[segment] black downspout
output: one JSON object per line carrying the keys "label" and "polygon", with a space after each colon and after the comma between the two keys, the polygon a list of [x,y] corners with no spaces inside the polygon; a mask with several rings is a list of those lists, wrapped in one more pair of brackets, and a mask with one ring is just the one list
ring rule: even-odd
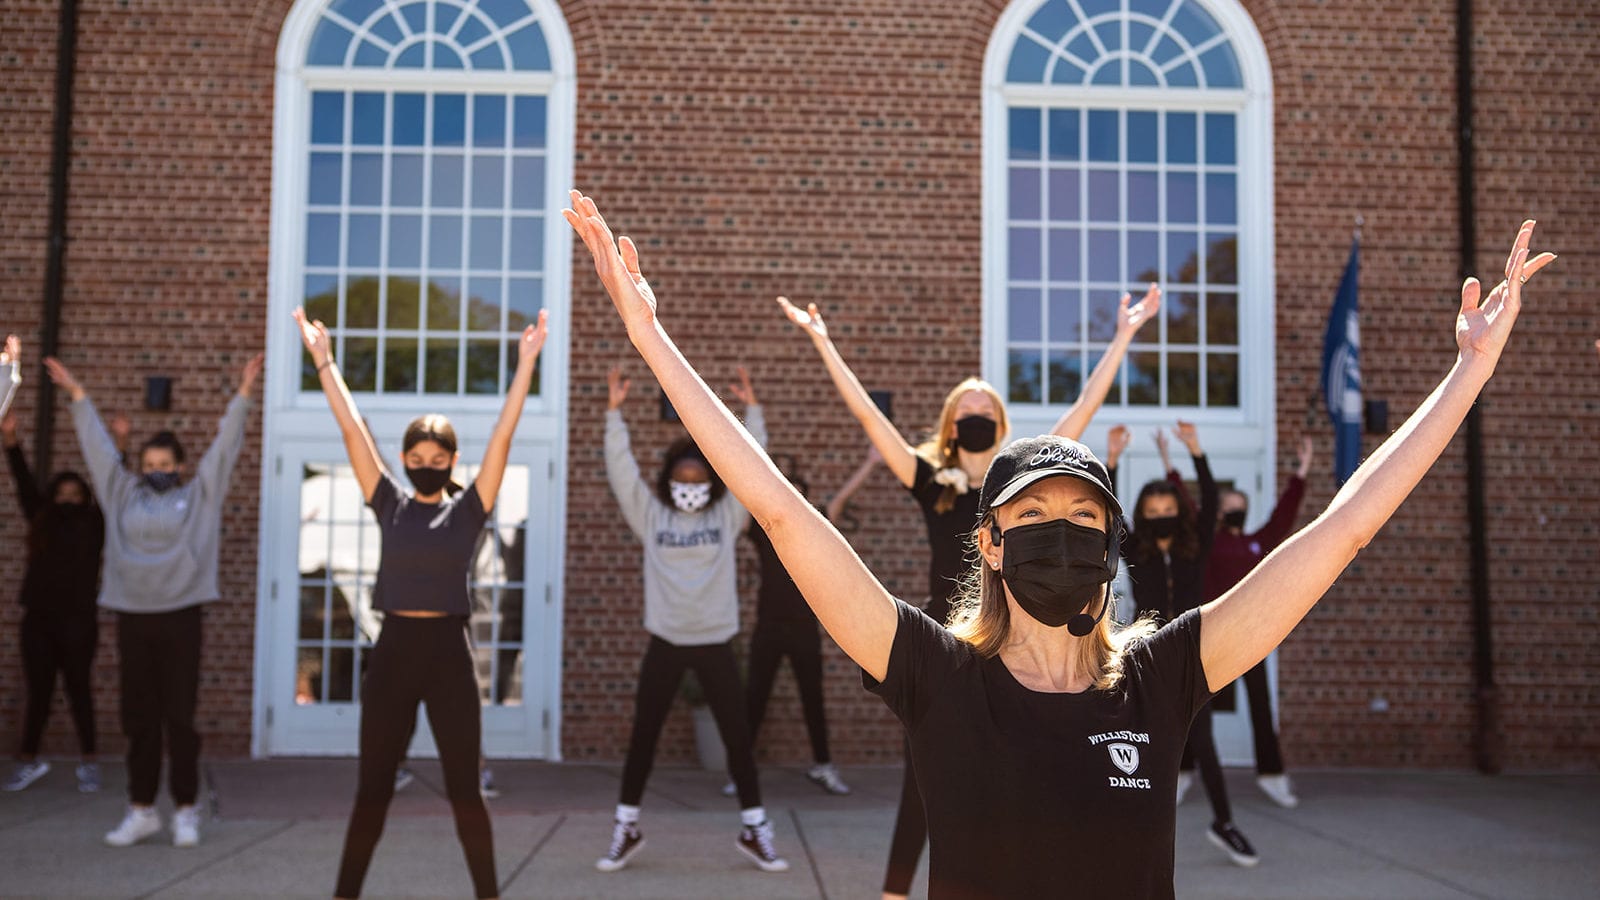
{"label": "black downspout", "polygon": [[[71,159],[71,135],[77,23],[77,0],[61,0],[57,51],[56,98],[51,169],[47,255],[40,340],[34,359],[57,355],[58,349],[64,277],[68,180]],[[44,376],[40,367],[27,374],[38,381],[35,432],[35,471],[47,479],[52,471],[55,391],[53,383]]]}
{"label": "black downspout", "polygon": [[[1500,772],[1499,737],[1494,669],[1486,522],[1484,456],[1481,402],[1475,402],[1467,416],[1467,500],[1470,536],[1470,581],[1474,645],[1474,757],[1477,768],[1486,775]],[[1458,205],[1461,279],[1471,275],[1476,268],[1474,139],[1472,46],[1473,38],[1472,0],[1457,0]]]}

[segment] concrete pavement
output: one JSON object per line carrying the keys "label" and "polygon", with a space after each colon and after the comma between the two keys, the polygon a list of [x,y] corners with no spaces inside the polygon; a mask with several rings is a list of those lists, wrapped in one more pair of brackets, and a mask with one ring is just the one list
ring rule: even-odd
{"label": "concrete pavement", "polygon": [[[1281,810],[1257,792],[1247,771],[1228,772],[1236,822],[1261,853],[1262,863],[1251,871],[1234,867],[1202,837],[1210,815],[1198,783],[1180,810],[1176,852],[1178,896],[1189,898],[1397,898],[1600,897],[1600,775],[1482,776],[1459,773],[1311,772],[1295,774],[1301,807]],[[491,802],[499,873],[505,898],[876,898],[900,781],[897,768],[845,769],[853,795],[826,796],[790,767],[763,770],[763,789],[790,872],[760,873],[733,849],[738,823],[734,802],[718,793],[723,778],[691,768],[659,768],[643,806],[647,845],[626,871],[602,875],[591,866],[606,845],[619,774],[615,766],[501,762],[494,767],[503,795]],[[105,791],[78,795],[67,760],[29,790],[0,796],[0,897],[314,898],[330,896],[354,783],[355,763],[349,759],[210,762],[206,767],[211,810],[199,848],[175,850],[166,834],[131,849],[108,849],[99,838],[121,818],[124,783],[120,765],[105,765]],[[397,797],[366,883],[369,897],[470,897],[471,891],[435,763],[417,763],[418,782]],[[1063,896],[1070,896],[1070,873],[1063,873]],[[914,896],[925,896],[925,872]]]}

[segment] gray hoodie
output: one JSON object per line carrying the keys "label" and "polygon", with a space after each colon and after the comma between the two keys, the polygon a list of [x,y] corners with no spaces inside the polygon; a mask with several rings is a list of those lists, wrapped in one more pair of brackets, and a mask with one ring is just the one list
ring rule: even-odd
{"label": "gray hoodie", "polygon": [[127,470],[91,401],[86,397],[71,404],[72,418],[91,481],[106,518],[104,562],[99,606],[130,613],[163,613],[218,599],[218,566],[222,510],[232,471],[239,455],[252,402],[235,394],[220,423],[216,438],[198,463],[193,479],[180,486],[158,494],[146,485],[141,477]]}
{"label": "gray hoodie", "polygon": [[[750,516],[730,491],[701,511],[686,513],[662,503],[649,483],[642,478],[631,449],[627,427],[619,410],[607,411],[604,444],[608,480],[630,530],[640,539],[644,550],[644,625],[648,632],[675,645],[688,646],[724,643],[738,632],[738,598],[735,566],[737,539]],[[766,446],[767,434],[760,405],[749,406],[746,411],[746,428],[760,445]]]}

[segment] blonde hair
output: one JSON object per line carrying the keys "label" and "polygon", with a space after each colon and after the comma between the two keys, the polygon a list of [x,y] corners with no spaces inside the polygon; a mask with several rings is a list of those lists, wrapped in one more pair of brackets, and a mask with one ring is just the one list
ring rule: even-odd
{"label": "blonde hair", "polygon": [[[937,470],[953,467],[957,461],[957,448],[955,442],[955,414],[960,398],[969,392],[975,391],[985,395],[992,401],[996,414],[996,445],[1003,443],[1009,432],[1009,418],[1002,396],[989,382],[976,377],[967,377],[947,394],[935,427],[928,439],[916,448],[916,452]],[[952,485],[946,486],[935,504],[935,513],[946,513],[953,507],[957,489]]]}
{"label": "blonde hair", "polygon": [[[958,595],[953,601],[948,628],[955,637],[968,643],[984,658],[992,658],[998,654],[1009,636],[1010,624],[1009,610],[1001,573],[983,564],[981,556],[963,578]],[[1089,652],[1079,655],[1079,671],[1073,674],[1085,677],[1096,690],[1112,690],[1122,682],[1124,657],[1131,646],[1155,633],[1157,625],[1152,616],[1143,617],[1126,626],[1116,627],[1111,610],[1107,611],[1085,639]],[[994,520],[991,512],[969,537],[975,552],[978,530],[987,529]]]}

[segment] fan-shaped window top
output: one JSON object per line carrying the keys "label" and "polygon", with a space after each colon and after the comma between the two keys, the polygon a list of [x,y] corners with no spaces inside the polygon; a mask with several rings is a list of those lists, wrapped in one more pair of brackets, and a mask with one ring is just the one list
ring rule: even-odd
{"label": "fan-shaped window top", "polygon": [[1012,84],[1173,88],[1243,88],[1241,70],[1233,47],[1215,19],[1194,0],[1046,0],[1023,27],[1009,56],[1005,81]]}
{"label": "fan-shaped window top", "polygon": [[550,52],[537,15],[526,0],[333,0],[324,11],[309,44],[305,64],[316,67],[514,72],[545,72],[551,70]]}

